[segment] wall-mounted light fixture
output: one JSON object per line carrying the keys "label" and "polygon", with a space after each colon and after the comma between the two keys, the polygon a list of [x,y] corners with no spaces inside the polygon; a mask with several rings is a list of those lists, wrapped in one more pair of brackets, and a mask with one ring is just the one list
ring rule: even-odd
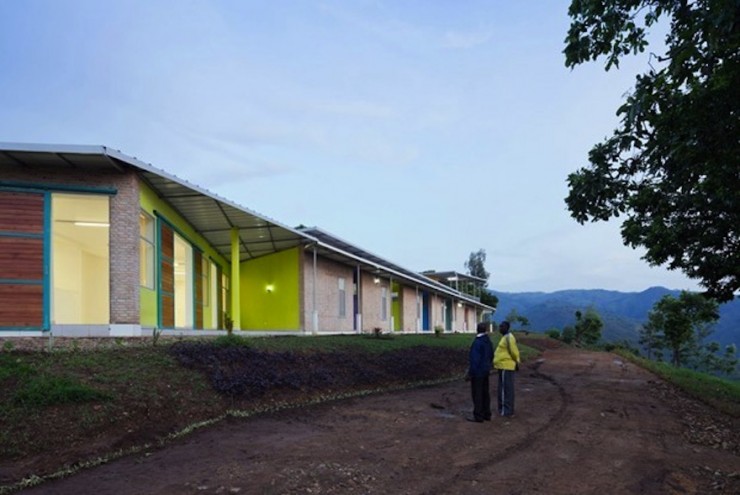
{"label": "wall-mounted light fixture", "polygon": [[373,280],[374,284],[379,284],[380,282],[380,278],[375,276]]}
{"label": "wall-mounted light fixture", "polygon": [[463,306],[462,302],[458,301],[457,305],[458,307],[462,307]]}
{"label": "wall-mounted light fixture", "polygon": [[105,222],[82,221],[75,221],[72,223],[76,226],[85,227],[96,227],[105,228],[109,227],[109,223]]}
{"label": "wall-mounted light fixture", "polygon": [[266,292],[268,293],[272,293],[274,289],[274,286],[272,284],[268,284],[265,288]]}

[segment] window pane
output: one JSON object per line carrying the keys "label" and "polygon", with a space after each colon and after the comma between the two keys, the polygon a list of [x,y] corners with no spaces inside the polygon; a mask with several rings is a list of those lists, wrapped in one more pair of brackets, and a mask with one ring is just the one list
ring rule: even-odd
{"label": "window pane", "polygon": [[155,257],[154,242],[154,220],[151,216],[144,212],[140,212],[139,220],[140,226],[140,286],[154,290]]}
{"label": "window pane", "polygon": [[53,193],[52,198],[52,324],[109,324],[109,278],[110,274],[109,259],[109,196],[86,194],[67,194]]}
{"label": "window pane", "polygon": [[345,282],[345,278],[338,278],[339,298],[339,317],[343,318],[346,317],[346,299]]}
{"label": "window pane", "polygon": [[174,267],[175,301],[175,327],[182,328],[191,328],[193,325],[193,315],[194,311],[193,302],[193,252],[192,248],[188,242],[177,234],[175,234],[174,241],[175,254]]}
{"label": "window pane", "polygon": [[387,318],[387,288],[382,286],[381,291],[381,320],[385,321]]}

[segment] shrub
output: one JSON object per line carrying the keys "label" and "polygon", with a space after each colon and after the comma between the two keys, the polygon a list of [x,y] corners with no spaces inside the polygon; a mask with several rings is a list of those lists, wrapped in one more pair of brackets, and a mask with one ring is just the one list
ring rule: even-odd
{"label": "shrub", "polygon": [[553,329],[548,330],[544,333],[547,335],[551,338],[558,340],[560,339],[561,335],[559,330],[553,328]]}

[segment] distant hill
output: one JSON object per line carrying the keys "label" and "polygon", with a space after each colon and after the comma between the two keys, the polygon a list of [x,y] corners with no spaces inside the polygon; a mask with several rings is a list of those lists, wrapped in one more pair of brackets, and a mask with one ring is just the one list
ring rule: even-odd
{"label": "distant hill", "polygon": [[[530,330],[541,332],[554,328],[561,330],[566,326],[575,324],[575,312],[592,307],[600,314],[605,324],[602,336],[603,341],[616,341],[627,340],[637,344],[639,327],[646,321],[648,313],[656,302],[667,293],[677,297],[681,291],[667,289],[663,287],[652,287],[644,291],[632,293],[604,290],[566,290],[549,293],[537,292],[512,293],[492,291],[499,299],[498,309],[494,318],[501,322],[513,309],[530,320]],[[740,348],[740,299],[720,305],[720,318],[709,339],[718,342],[723,346],[734,342]]]}

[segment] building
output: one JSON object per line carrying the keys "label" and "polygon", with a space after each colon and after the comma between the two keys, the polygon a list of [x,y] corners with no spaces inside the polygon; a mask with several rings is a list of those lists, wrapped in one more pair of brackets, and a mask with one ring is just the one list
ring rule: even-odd
{"label": "building", "polygon": [[487,307],[473,297],[383,259],[316,228],[291,228],[229,201],[141,161],[105,147],[0,143],[0,336],[56,335],[67,336],[131,336],[151,334],[153,329],[183,333],[233,328],[255,332],[344,333],[367,331],[429,331],[439,326],[448,331],[471,331]]}

